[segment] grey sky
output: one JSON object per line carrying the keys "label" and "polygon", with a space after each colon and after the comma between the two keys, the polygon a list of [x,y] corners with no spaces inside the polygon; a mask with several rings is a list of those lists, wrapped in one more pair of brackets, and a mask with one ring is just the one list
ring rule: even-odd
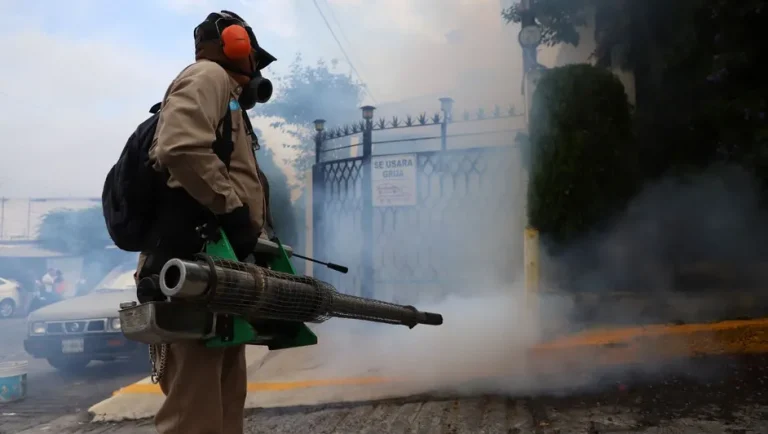
{"label": "grey sky", "polygon": [[[237,9],[255,28],[258,22],[261,41],[268,40],[270,50],[279,52],[280,61],[271,72],[278,75],[300,50],[308,63],[320,57],[344,59],[310,0],[230,0],[219,2],[200,0],[142,0],[105,3],[89,0],[0,0],[1,41],[5,60],[0,76],[0,197],[55,196],[99,196],[103,178],[137,123],[146,118],[148,106],[160,99],[170,79],[191,59],[191,30],[213,7]],[[457,106],[519,103],[520,55],[515,28],[502,26],[500,0],[318,0],[324,10],[331,8],[350,44],[337,34],[381,105],[396,111],[394,103],[423,95],[447,94],[457,99]],[[260,122],[267,143],[280,143],[285,139]],[[167,26],[143,21],[168,16]],[[154,15],[143,13],[141,8],[161,8]],[[422,110],[435,110],[436,101]]]}

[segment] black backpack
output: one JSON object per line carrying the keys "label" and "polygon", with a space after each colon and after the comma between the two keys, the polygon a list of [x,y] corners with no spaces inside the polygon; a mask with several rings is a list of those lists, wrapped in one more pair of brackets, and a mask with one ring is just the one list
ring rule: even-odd
{"label": "black backpack", "polygon": [[[160,115],[161,103],[157,103],[149,111],[153,115],[140,124],[127,141],[118,160],[108,173],[103,186],[102,199],[103,212],[107,228],[111,238],[117,247],[124,251],[139,252],[153,247],[153,225],[156,220],[159,203],[167,189],[168,172],[157,172],[152,166],[149,155]],[[217,129],[217,138],[213,145],[215,154],[224,162],[228,170],[233,148],[231,110],[227,110],[226,114],[219,124],[225,127]]]}

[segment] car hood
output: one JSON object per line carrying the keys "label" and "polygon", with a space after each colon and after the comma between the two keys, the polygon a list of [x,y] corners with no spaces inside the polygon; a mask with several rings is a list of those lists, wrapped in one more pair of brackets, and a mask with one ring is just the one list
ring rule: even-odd
{"label": "car hood", "polygon": [[28,318],[29,321],[52,321],[85,319],[98,318],[117,317],[120,303],[128,301],[137,301],[135,291],[116,291],[114,292],[105,292],[101,293],[97,292],[64,300],[41,308],[31,313]]}

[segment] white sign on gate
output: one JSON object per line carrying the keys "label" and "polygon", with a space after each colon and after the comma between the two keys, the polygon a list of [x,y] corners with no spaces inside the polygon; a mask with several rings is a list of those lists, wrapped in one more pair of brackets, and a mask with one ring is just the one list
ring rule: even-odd
{"label": "white sign on gate", "polygon": [[413,154],[401,154],[397,155],[376,156],[371,158],[373,206],[378,207],[401,206],[412,206],[417,204],[417,156]]}

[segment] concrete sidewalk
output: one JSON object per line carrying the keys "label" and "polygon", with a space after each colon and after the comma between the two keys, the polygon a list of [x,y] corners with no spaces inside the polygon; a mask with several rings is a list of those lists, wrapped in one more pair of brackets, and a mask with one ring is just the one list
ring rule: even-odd
{"label": "concrete sidewalk", "polygon": [[[768,353],[768,319],[756,320],[670,326],[662,325],[588,331],[519,350],[517,354],[510,353],[507,363],[500,365],[495,358],[485,366],[478,360],[469,371],[466,363],[458,363],[455,373],[439,367],[439,381],[430,374],[430,366],[408,369],[420,357],[417,353],[411,362],[391,357],[395,351],[382,348],[376,338],[366,334],[323,333],[322,345],[281,351],[269,352],[259,347],[248,347],[249,391],[246,408],[292,407],[368,401],[463,389],[468,390],[481,383],[484,390],[513,381],[517,390],[525,390],[527,380],[532,388],[543,377],[550,377],[546,382],[554,387],[578,387],[579,378],[588,383],[590,374],[634,368],[653,370],[662,365],[689,359],[698,355],[755,354]],[[90,408],[95,421],[114,421],[152,417],[164,399],[158,387],[145,380],[116,391],[114,396]],[[395,359],[401,370],[391,369]],[[461,354],[447,354],[443,357],[459,357]]]}
{"label": "concrete sidewalk", "polygon": [[[357,337],[338,332],[334,333],[325,332],[322,341],[322,345],[270,352],[263,347],[249,346],[246,351],[249,381],[246,408],[265,408],[324,404],[329,403],[362,401],[405,396],[419,390],[417,386],[377,375],[377,369],[366,360],[360,360],[359,354],[367,354],[365,337]],[[88,409],[94,416],[95,421],[115,421],[146,418],[154,415],[164,399],[159,386],[152,383],[149,377],[115,391],[112,397]]]}

